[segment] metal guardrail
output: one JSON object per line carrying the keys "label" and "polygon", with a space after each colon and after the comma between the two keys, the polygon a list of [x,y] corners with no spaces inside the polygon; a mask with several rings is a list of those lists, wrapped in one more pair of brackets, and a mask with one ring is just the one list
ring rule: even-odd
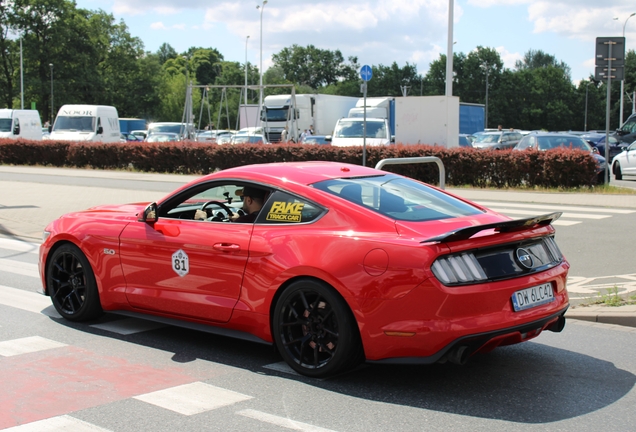
{"label": "metal guardrail", "polygon": [[443,163],[440,158],[432,156],[427,157],[421,157],[399,158],[392,158],[384,159],[380,161],[376,164],[375,169],[379,170],[386,165],[408,164],[415,163],[437,163],[439,170],[439,185],[440,189],[445,189],[445,169]]}

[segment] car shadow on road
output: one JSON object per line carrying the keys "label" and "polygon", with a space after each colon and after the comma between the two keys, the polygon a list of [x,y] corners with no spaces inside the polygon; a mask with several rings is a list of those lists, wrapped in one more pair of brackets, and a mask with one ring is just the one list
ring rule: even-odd
{"label": "car shadow on road", "polygon": [[74,329],[173,353],[172,362],[183,364],[200,360],[217,363],[264,375],[276,376],[344,395],[371,401],[481,418],[532,424],[550,423],[578,417],[604,408],[618,401],[630,392],[636,383],[636,375],[616,367],[613,363],[587,355],[530,341],[522,344],[499,348],[488,354],[473,356],[466,365],[440,364],[415,366],[366,364],[350,372],[324,380],[318,380],[265,368],[263,366],[282,361],[272,346],[249,342],[178,327],[168,326],[135,334],[123,335],[95,328],[89,325],[123,319],[119,315],[107,314],[96,323],[74,323],[50,316],[58,323]]}

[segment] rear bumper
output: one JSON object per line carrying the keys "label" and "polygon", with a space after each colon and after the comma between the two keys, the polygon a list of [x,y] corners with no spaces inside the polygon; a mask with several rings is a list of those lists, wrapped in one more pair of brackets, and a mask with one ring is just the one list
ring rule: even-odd
{"label": "rear bumper", "polygon": [[430,364],[445,360],[448,355],[461,347],[466,347],[463,350],[463,356],[468,357],[479,352],[488,352],[499,346],[509,345],[526,341],[531,339],[537,336],[545,330],[560,332],[565,324],[565,314],[569,305],[560,311],[542,319],[521,325],[488,332],[464,336],[455,340],[434,354],[429,356],[421,357],[409,357],[387,358],[379,360],[368,360],[368,363],[385,364]]}

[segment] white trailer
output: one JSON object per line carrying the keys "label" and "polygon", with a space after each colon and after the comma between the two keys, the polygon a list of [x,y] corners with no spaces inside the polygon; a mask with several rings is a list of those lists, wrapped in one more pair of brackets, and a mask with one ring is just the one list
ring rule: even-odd
{"label": "white trailer", "polygon": [[459,136],[459,98],[442,96],[425,96],[421,97],[395,97],[395,142],[405,144],[419,144],[438,145],[446,147],[457,147]]}
{"label": "white trailer", "polygon": [[[262,125],[270,142],[279,142],[282,131],[286,126],[288,131],[288,138],[292,138],[297,142],[301,133],[313,126],[314,135],[331,135],[339,118],[346,117],[350,109],[354,107],[358,101],[357,97],[317,94],[296,94],[292,101],[292,95],[275,95],[267,96],[263,102],[263,110],[260,117]],[[290,110],[293,105],[296,110]]]}

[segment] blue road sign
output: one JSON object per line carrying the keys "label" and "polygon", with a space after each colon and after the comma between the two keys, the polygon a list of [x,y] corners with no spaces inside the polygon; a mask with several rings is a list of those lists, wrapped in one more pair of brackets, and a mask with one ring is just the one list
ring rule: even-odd
{"label": "blue road sign", "polygon": [[370,66],[366,65],[363,65],[360,71],[360,75],[364,82],[365,81],[370,81],[372,77],[372,69]]}

